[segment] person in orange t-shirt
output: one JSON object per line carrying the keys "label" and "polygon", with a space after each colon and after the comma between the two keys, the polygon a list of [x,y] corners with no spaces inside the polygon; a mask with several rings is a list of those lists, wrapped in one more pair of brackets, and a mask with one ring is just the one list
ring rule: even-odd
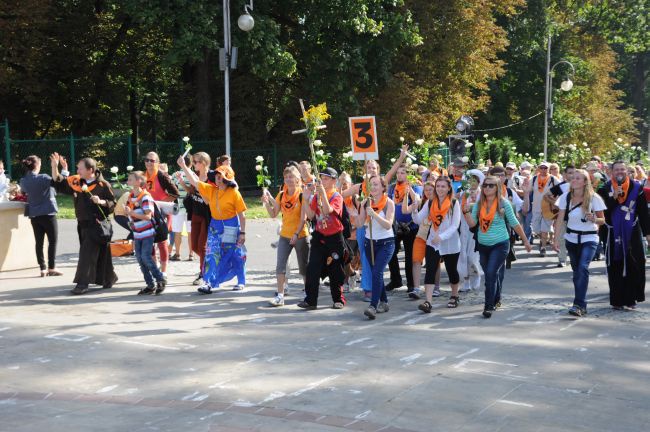
{"label": "person in orange t-shirt", "polygon": [[246,218],[245,217],[246,205],[236,186],[233,169],[223,165],[216,168],[215,184],[202,182],[187,166],[182,156],[177,159],[178,166],[184,171],[186,176],[209,206],[212,220],[209,225],[204,267],[203,285],[198,288],[200,294],[211,294],[213,288],[219,288],[221,284],[237,277],[237,284],[232,290],[242,291],[245,287],[245,273],[246,251],[244,246]]}
{"label": "person in orange t-shirt", "polygon": [[277,292],[274,298],[269,302],[271,306],[284,306],[284,300],[287,264],[292,249],[295,249],[299,267],[299,272],[304,281],[309,253],[309,244],[307,240],[308,232],[305,213],[302,209],[303,199],[301,175],[297,168],[292,166],[284,169],[284,185],[282,189],[274,199],[265,188],[261,199],[269,215],[273,219],[282,213],[282,223],[277,248],[276,276],[277,282]]}

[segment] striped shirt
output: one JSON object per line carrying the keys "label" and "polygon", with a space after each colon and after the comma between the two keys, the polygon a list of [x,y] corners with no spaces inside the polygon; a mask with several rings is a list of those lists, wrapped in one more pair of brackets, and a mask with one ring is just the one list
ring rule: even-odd
{"label": "striped shirt", "polygon": [[[130,193],[129,200],[128,200],[134,214],[143,215],[147,212],[150,212],[153,216],[154,208],[154,202],[152,197],[149,193],[145,193],[139,200]],[[146,220],[131,218],[134,238],[136,240],[140,240],[155,236],[155,229],[151,220]]]}
{"label": "striped shirt", "polygon": [[[481,245],[488,246],[492,246],[505,241],[509,241],[510,236],[504,218],[497,212],[487,232],[484,233],[479,226],[478,231],[478,241]],[[507,199],[502,199],[501,203],[502,207],[505,211],[505,215],[508,221],[508,224],[513,228],[520,224],[513,211],[511,203]],[[472,215],[474,220],[478,222],[478,203],[475,203],[472,207]]]}

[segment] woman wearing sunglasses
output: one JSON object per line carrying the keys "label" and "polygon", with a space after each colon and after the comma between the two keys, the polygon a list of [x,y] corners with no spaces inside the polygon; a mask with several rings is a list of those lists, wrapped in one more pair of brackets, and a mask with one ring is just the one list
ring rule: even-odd
{"label": "woman wearing sunglasses", "polygon": [[531,252],[532,248],[528,241],[509,201],[496,192],[501,190],[501,183],[497,177],[489,175],[484,180],[478,202],[472,205],[466,203],[463,210],[467,224],[472,228],[478,224],[477,239],[481,266],[485,274],[485,299],[483,317],[490,318],[494,310],[500,306],[502,285],[505,273],[505,262],[510,246],[510,235],[506,223],[506,218],[508,223],[523,240],[527,252]]}

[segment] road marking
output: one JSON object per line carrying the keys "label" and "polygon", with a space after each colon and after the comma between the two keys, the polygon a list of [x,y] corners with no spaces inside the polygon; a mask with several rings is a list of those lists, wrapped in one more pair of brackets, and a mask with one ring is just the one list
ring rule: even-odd
{"label": "road marking", "polygon": [[526,315],[525,313],[521,313],[507,319],[509,321],[513,321],[518,319]]}
{"label": "road marking", "polygon": [[410,362],[414,361],[420,357],[421,357],[422,354],[418,353],[416,353],[409,356],[404,357],[399,360],[402,362]]}
{"label": "road marking", "polygon": [[566,326],[560,329],[560,331],[564,331],[578,324],[579,320],[576,320]]}
{"label": "road marking", "polygon": [[497,402],[505,404],[513,405],[518,406],[533,408],[534,407],[533,405],[521,402],[509,401],[510,400],[499,399]]}
{"label": "road marking", "polygon": [[458,359],[459,359],[466,356],[474,353],[480,350],[478,349],[480,348],[474,348],[467,351],[455,357]]}
{"label": "road marking", "polygon": [[418,317],[408,320],[403,324],[408,325],[414,325],[431,317],[437,316],[440,314],[423,314],[423,316]]}
{"label": "road marking", "polygon": [[448,357],[439,357],[441,358],[434,359],[428,362],[427,361],[427,365],[434,365],[446,359]]}
{"label": "road marking", "polygon": [[81,342],[91,338],[91,336],[81,335],[58,333],[57,333],[45,336],[45,338],[75,342]]}
{"label": "road marking", "polygon": [[357,339],[350,341],[345,344],[346,346],[350,346],[367,341],[372,339],[373,338],[365,337],[363,338]]}
{"label": "road marking", "polygon": [[96,392],[97,394],[106,393],[107,393],[113,390],[118,387],[120,386],[118,385],[111,385],[113,386],[108,386],[101,389]]}
{"label": "road marking", "polygon": [[323,384],[336,379],[341,375],[333,375],[310,384],[306,387],[290,394],[290,396],[299,396],[306,392],[307,392],[314,389]]}
{"label": "road marking", "polygon": [[180,351],[181,349],[177,347],[171,347],[155,344],[151,344],[137,341],[127,340],[121,340],[117,339],[119,342],[137,345],[149,347],[153,348],[157,348],[167,350]]}

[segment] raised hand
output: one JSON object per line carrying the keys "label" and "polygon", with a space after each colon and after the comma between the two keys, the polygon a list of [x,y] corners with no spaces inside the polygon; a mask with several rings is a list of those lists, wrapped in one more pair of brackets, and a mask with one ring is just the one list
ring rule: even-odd
{"label": "raised hand", "polygon": [[177,160],[177,163],[179,167],[183,169],[186,168],[185,158],[181,155]]}
{"label": "raised hand", "polygon": [[68,171],[68,164],[66,159],[62,156],[61,155],[59,161],[61,165],[63,170]]}

